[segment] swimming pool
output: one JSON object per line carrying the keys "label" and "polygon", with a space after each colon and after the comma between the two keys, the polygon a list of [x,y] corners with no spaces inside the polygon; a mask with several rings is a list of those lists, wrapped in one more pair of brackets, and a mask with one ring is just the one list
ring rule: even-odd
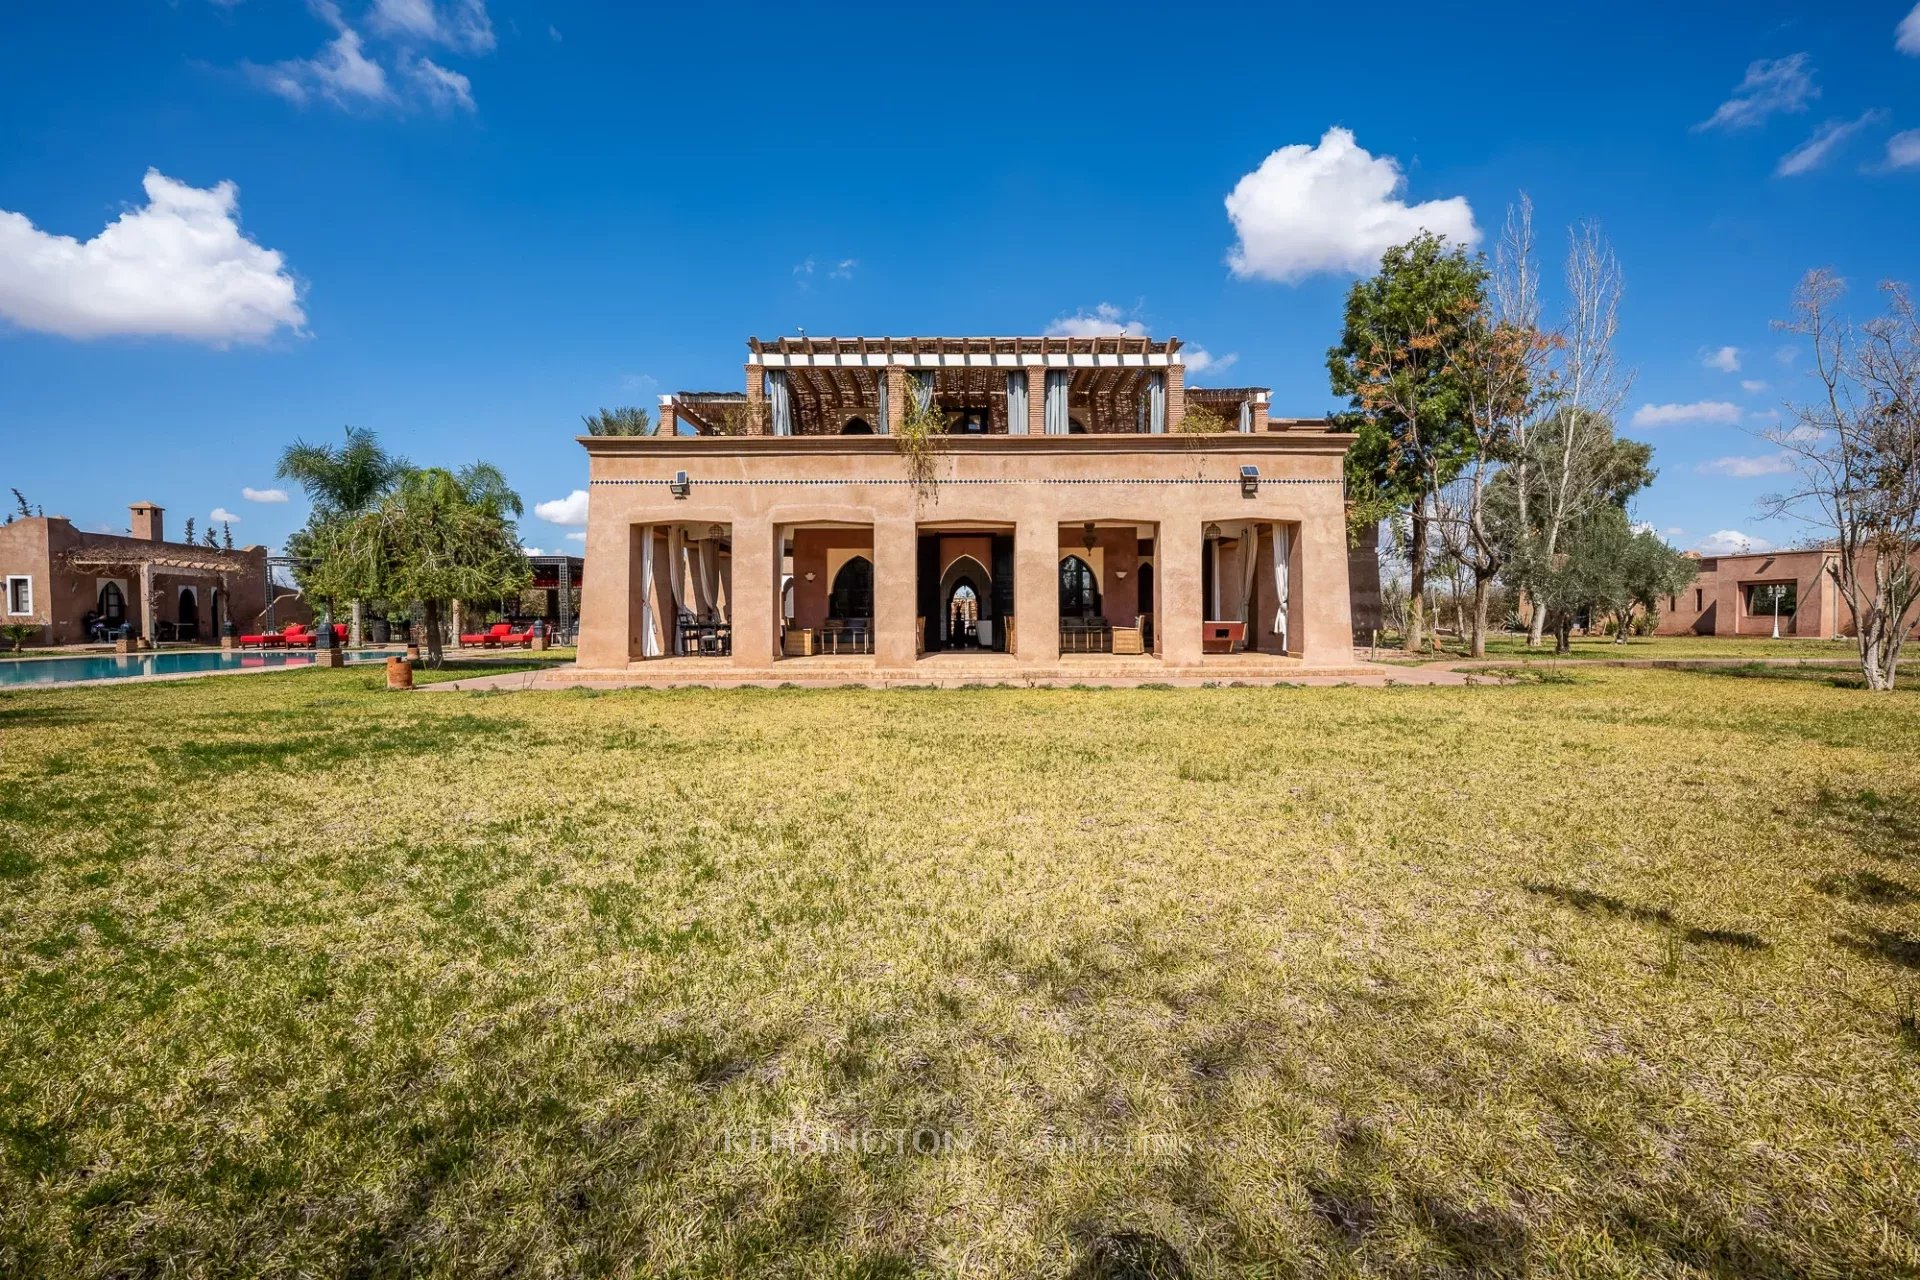
{"label": "swimming pool", "polygon": [[[0,688],[6,688],[66,682],[105,681],[141,676],[198,674],[210,672],[312,666],[316,656],[310,651],[199,651],[36,659],[0,659]],[[344,653],[347,663],[385,661],[391,651],[357,650]]]}

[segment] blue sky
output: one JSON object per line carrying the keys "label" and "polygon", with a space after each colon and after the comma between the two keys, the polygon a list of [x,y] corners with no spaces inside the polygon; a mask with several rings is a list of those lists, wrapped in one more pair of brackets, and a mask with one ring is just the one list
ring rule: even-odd
{"label": "blue sky", "polygon": [[[1751,433],[1806,382],[1771,328],[1807,268],[1835,267],[1864,315],[1876,280],[1920,278],[1920,12],[1909,3],[1612,5],[1603,18],[1548,5],[1411,6],[1355,19],[1343,6],[902,8],[600,5],[495,0],[236,0],[17,6],[0,47],[0,483],[87,527],[123,528],[129,501],[159,501],[178,522],[231,513],[239,541],[275,544],[304,518],[304,503],[263,501],[282,445],[363,425],[419,463],[497,462],[534,506],[584,486],[579,414],[681,388],[737,388],[749,333],[1032,333],[1059,324],[1131,324],[1185,339],[1215,362],[1195,382],[1272,385],[1277,413],[1312,416],[1332,407],[1323,361],[1367,237],[1426,222],[1495,235],[1510,201],[1528,192],[1554,279],[1567,223],[1596,218],[1614,243],[1626,277],[1620,352],[1636,373],[1622,430],[1655,442],[1660,478],[1635,511],[1684,546],[1797,537],[1754,519],[1771,450]],[[524,541],[554,551],[577,529],[528,512]],[[1239,224],[1225,201],[1250,174]]]}

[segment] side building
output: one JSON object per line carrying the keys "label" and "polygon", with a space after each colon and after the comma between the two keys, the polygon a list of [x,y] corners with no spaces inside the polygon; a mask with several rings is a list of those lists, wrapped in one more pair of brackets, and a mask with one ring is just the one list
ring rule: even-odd
{"label": "side building", "polygon": [[115,632],[125,623],[149,644],[164,641],[217,642],[226,622],[250,622],[265,609],[268,578],[267,549],[258,545],[232,550],[165,540],[163,508],[148,502],[130,506],[130,536],[83,532],[60,516],[20,518],[0,527],[0,578],[6,591],[0,615],[8,623],[40,624],[42,644],[71,644],[89,641],[89,614]]}
{"label": "side building", "polygon": [[[1854,634],[1854,623],[1833,571],[1840,557],[1834,550],[1808,549],[1698,557],[1698,575],[1692,584],[1665,600],[1655,630],[1658,635],[1772,636],[1777,616],[1780,636],[1828,639]],[[1919,620],[1913,634],[1920,635]]]}

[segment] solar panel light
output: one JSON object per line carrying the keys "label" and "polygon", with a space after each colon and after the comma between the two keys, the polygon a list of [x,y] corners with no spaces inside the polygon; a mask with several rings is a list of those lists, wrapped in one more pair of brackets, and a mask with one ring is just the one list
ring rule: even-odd
{"label": "solar panel light", "polygon": [[1240,469],[1241,484],[1243,496],[1250,498],[1257,495],[1259,483],[1259,472],[1257,466],[1251,465],[1243,465]]}
{"label": "solar panel light", "polygon": [[688,497],[690,492],[690,480],[687,472],[682,470],[676,472],[670,486],[672,496],[677,499],[683,499]]}

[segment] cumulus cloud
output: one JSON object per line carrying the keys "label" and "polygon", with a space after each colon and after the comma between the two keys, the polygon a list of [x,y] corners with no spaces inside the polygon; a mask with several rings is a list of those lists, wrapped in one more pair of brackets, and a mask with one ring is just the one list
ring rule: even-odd
{"label": "cumulus cloud", "polygon": [[1885,168],[1894,169],[1920,167],[1920,129],[1900,132],[1889,138],[1886,145]]}
{"label": "cumulus cloud", "polygon": [[1819,126],[1807,140],[1781,158],[1775,169],[1776,176],[1798,176],[1818,168],[1855,133],[1884,117],[1885,111],[1870,110],[1853,120],[1830,120]]}
{"label": "cumulus cloud", "polygon": [[549,553],[541,547],[523,544],[519,547],[523,555],[530,556],[543,556]]}
{"label": "cumulus cloud", "polygon": [[285,490],[277,488],[258,489],[250,487],[243,487],[242,494],[247,501],[258,503],[285,503],[289,501],[289,496]]}
{"label": "cumulus cloud", "polygon": [[1737,530],[1724,529],[1716,531],[1702,539],[1694,549],[1703,555],[1716,556],[1763,552],[1773,549],[1774,544],[1763,537],[1747,534]]}
{"label": "cumulus cloud", "polygon": [[1733,346],[1724,346],[1701,353],[1701,360],[1705,367],[1727,373],[1738,372],[1741,367],[1740,350]]}
{"label": "cumulus cloud", "polygon": [[210,514],[210,519],[217,523],[239,523],[242,519],[239,515],[229,511],[223,507],[216,506]]}
{"label": "cumulus cloud", "polygon": [[1292,283],[1321,272],[1363,273],[1372,269],[1384,251],[1426,229],[1460,245],[1476,245],[1481,235],[1464,196],[1410,204],[1404,199],[1406,179],[1395,157],[1375,156],[1358,146],[1351,131],[1337,127],[1328,129],[1317,145],[1293,144],[1270,153],[1257,169],[1243,176],[1224,201],[1238,238],[1227,259],[1235,275]]}
{"label": "cumulus cloud", "polygon": [[1820,92],[1813,82],[1809,58],[1806,53],[1797,53],[1784,58],[1757,60],[1749,65],[1742,81],[1709,118],[1693,126],[1695,132],[1719,128],[1741,129],[1756,127],[1775,114],[1802,112]]}
{"label": "cumulus cloud", "polygon": [[1765,380],[1749,379],[1741,381],[1740,386],[1743,391],[1750,394],[1755,394],[1763,392],[1769,389],[1769,385]]}
{"label": "cumulus cloud", "polygon": [[317,96],[342,106],[390,102],[395,97],[386,72],[378,62],[365,56],[363,40],[357,31],[343,26],[315,57],[285,60],[265,67],[246,63],[244,70],[259,86],[303,106]]}
{"label": "cumulus cloud", "polygon": [[1896,48],[1903,53],[1920,56],[1920,3],[1916,5],[1901,21],[1896,30]]}
{"label": "cumulus cloud", "polygon": [[534,513],[539,519],[561,526],[583,526],[587,523],[588,493],[581,489],[574,489],[567,497],[535,504]]}
{"label": "cumulus cloud", "polygon": [[1058,316],[1044,329],[1044,336],[1090,337],[1095,336],[1147,336],[1147,325],[1137,317],[1107,302],[1102,302],[1090,310],[1084,309]]}
{"label": "cumulus cloud", "polygon": [[375,30],[394,38],[441,44],[466,53],[487,53],[496,46],[496,38],[483,0],[452,0],[436,5],[433,0],[375,0],[368,14],[368,23]]}
{"label": "cumulus cloud", "polygon": [[1737,424],[1741,418],[1741,412],[1737,405],[1722,401],[1701,401],[1688,403],[1644,404],[1634,412],[1631,421],[1635,427],[1656,427],[1686,423]]}
{"label": "cumulus cloud", "polygon": [[584,543],[587,536],[584,530],[566,533],[565,538],[569,541]]}
{"label": "cumulus cloud", "polygon": [[1749,478],[1790,473],[1793,469],[1791,462],[1783,452],[1756,456],[1724,456],[1701,464],[1697,470],[1705,474],[1714,474],[1737,478]]}
{"label": "cumulus cloud", "polygon": [[1238,362],[1238,353],[1231,352],[1216,357],[1204,348],[1192,347],[1182,351],[1182,358],[1186,369],[1189,374],[1222,373]]}
{"label": "cumulus cloud", "polygon": [[127,211],[87,242],[40,230],[23,214],[0,210],[0,316],[20,327],[80,339],[118,335],[171,336],[223,346],[230,343],[263,341],[282,327],[297,331],[306,323],[298,288],[280,253],[262,247],[242,234],[237,217],[237,186],[229,180],[202,190],[149,170],[143,181],[148,203]]}

